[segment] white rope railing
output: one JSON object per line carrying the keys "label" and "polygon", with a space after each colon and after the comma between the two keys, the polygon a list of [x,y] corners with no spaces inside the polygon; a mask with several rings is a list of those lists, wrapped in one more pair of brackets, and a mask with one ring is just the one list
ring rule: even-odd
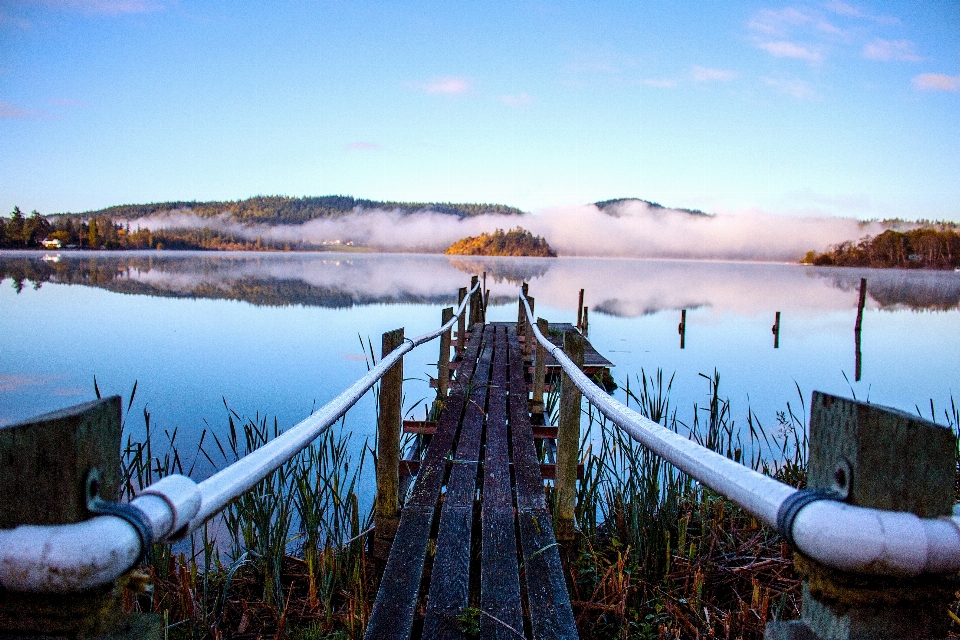
{"label": "white rope railing", "polygon": [[555,345],[540,332],[527,299],[521,291],[520,295],[528,322],[537,341],[553,356],[572,382],[601,413],[641,444],[709,488],[725,496],[767,524],[775,527],[805,555],[825,565],[842,570],[869,574],[909,576],[960,571],[960,517],[955,509],[953,517],[921,518],[913,514],[858,507],[834,500],[820,499],[811,492],[798,490],[716,453],[654,422],[616,400],[595,384]]}
{"label": "white rope railing", "polygon": [[450,320],[435,331],[405,341],[338,396],[289,430],[199,484],[182,475],[170,475],[143,489],[126,509],[127,516],[101,515],[76,524],[40,526],[26,525],[0,531],[0,586],[13,591],[70,593],[108,583],[131,568],[145,551],[143,537],[150,538],[149,543],[168,542],[183,538],[296,455],[336,422],[408,352],[450,330],[464,312],[472,295],[480,286],[479,281],[468,293]]}

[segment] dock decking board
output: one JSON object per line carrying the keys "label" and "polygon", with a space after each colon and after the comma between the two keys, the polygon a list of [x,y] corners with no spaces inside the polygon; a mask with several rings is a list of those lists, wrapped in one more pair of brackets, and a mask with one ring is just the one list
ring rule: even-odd
{"label": "dock decking board", "polygon": [[[366,638],[464,638],[462,614],[467,606],[479,607],[480,638],[515,639],[519,633],[528,638],[578,638],[547,505],[528,407],[524,364],[515,324],[494,323],[471,326],[470,338],[442,412],[406,504],[366,632]],[[437,531],[431,570],[428,555],[432,531]],[[430,574],[430,585],[422,585],[425,572]],[[422,627],[417,621],[419,608],[423,616]],[[420,599],[427,594],[425,608]]]}

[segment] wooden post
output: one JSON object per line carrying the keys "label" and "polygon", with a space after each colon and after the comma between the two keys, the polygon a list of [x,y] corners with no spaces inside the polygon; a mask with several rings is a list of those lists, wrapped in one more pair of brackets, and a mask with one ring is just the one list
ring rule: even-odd
{"label": "wooden post", "polygon": [[[456,348],[458,360],[463,355],[465,348],[466,334],[466,313],[461,313],[458,318],[457,339],[457,344]],[[458,294],[458,310],[466,297],[468,289],[465,287],[459,289]]]}
{"label": "wooden post", "polygon": [[[831,490],[848,504],[876,509],[909,512],[926,519],[952,514],[957,442],[951,430],[900,411],[814,392],[812,401],[807,482],[809,488]],[[946,613],[956,587],[954,575],[930,575],[907,578],[851,574],[827,568],[797,554],[795,568],[804,578],[802,620],[770,623],[766,628],[765,640],[807,639],[815,640],[867,638],[886,639],[929,639],[946,637],[950,620]]]}
{"label": "wooden post", "polygon": [[686,309],[681,310],[681,320],[678,326],[678,332],[680,336],[680,348],[683,349],[685,348],[685,339],[686,317]]}
{"label": "wooden post", "polygon": [[489,299],[489,292],[486,286],[486,279],[487,274],[485,270],[482,273],[482,284],[481,291],[483,294],[483,307],[482,322],[486,324],[487,303]]}
{"label": "wooden post", "polygon": [[[450,360],[451,331],[449,330],[442,333],[440,337],[440,350],[438,362],[438,397],[445,400],[448,392],[450,372],[449,364]],[[442,309],[441,325],[444,325],[452,319],[454,310],[450,307]]]}
{"label": "wooden post", "polygon": [[[540,421],[544,420],[542,416],[545,408],[544,401],[545,366],[546,364],[547,352],[544,346],[537,342],[535,356],[532,397],[530,404],[530,410],[532,414],[540,414]],[[547,320],[541,318],[537,318],[537,326],[541,333],[545,336],[549,335],[549,325]]]}
{"label": "wooden post", "polygon": [[[563,542],[573,541],[574,536],[574,521],[576,502],[577,465],[579,460],[581,402],[581,393],[564,371],[561,378],[561,392],[557,447],[556,480],[555,484],[556,496],[555,531],[557,540]],[[564,333],[563,351],[581,370],[583,365],[583,337],[572,330]]]}
{"label": "wooden post", "polygon": [[[119,396],[112,396],[0,428],[0,528],[6,529],[24,525],[57,525],[81,522],[92,517],[87,509],[88,475],[95,469],[99,477],[93,490],[103,499],[111,501],[118,499],[121,482],[120,455],[121,421],[121,401]],[[58,636],[121,637],[132,631],[135,637],[159,638],[161,625],[159,615],[124,614],[120,603],[123,579],[83,592],[66,594],[22,593],[0,590],[0,637],[47,635]]]}
{"label": "wooden post", "polygon": [[861,377],[862,365],[861,338],[862,321],[865,304],[867,288],[867,282],[865,278],[861,278],[859,294],[858,310],[855,328],[855,381],[860,381]]}
{"label": "wooden post", "polygon": [[475,291],[474,288],[479,280],[478,276],[472,276],[471,281],[470,288],[473,292],[470,297],[469,310],[469,323],[471,331],[475,324],[482,322],[482,294],[478,287]]}
{"label": "wooden post", "polygon": [[579,291],[578,306],[577,325],[577,329],[582,331],[584,299],[584,289],[581,288]]}
{"label": "wooden post", "polygon": [[[532,325],[529,321],[524,324],[524,343],[522,347],[523,360],[525,364],[528,362],[532,361],[533,347],[535,340]],[[531,310],[531,314],[535,313],[535,298],[531,296],[526,296]]]}
{"label": "wooden post", "polygon": [[[376,467],[375,529],[373,555],[381,559],[387,559],[399,522],[400,503],[398,490],[399,482],[399,469],[403,365],[402,358],[381,379],[379,398],[378,437]],[[386,357],[404,342],[404,329],[400,328],[383,334],[381,358]]]}
{"label": "wooden post", "polygon": [[584,306],[582,311],[583,315],[582,320],[582,326],[581,330],[583,335],[587,337],[589,330],[589,324],[588,315],[589,307]]}
{"label": "wooden post", "polygon": [[781,312],[777,311],[775,315],[775,322],[772,328],[772,332],[774,335],[774,348],[779,349],[780,326],[780,322]]}
{"label": "wooden post", "polygon": [[524,281],[521,288],[523,296],[518,299],[518,315],[517,328],[518,336],[525,336],[525,331],[524,324],[526,321],[526,315],[522,297],[526,297],[528,293],[528,284]]}

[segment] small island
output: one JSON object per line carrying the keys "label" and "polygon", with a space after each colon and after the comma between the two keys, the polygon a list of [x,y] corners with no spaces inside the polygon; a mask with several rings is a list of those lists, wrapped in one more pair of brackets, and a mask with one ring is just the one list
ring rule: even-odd
{"label": "small island", "polygon": [[809,251],[801,261],[804,265],[827,266],[914,269],[933,269],[948,270],[960,268],[960,234],[953,223],[927,223],[923,226],[902,232],[891,229],[873,237],[867,236],[856,243],[849,241],[832,246],[825,252]]}
{"label": "small island", "polygon": [[444,253],[450,255],[502,256],[548,257],[557,257],[557,253],[550,246],[544,238],[537,236],[519,226],[514,229],[505,232],[501,229],[496,229],[492,234],[488,233],[464,238],[451,245]]}

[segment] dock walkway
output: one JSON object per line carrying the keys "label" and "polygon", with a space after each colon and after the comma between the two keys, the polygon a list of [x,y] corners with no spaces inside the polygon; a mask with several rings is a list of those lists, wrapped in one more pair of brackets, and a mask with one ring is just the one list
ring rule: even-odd
{"label": "dock walkway", "polygon": [[416,480],[406,500],[365,636],[369,639],[465,638],[470,624],[478,624],[481,638],[577,638],[577,634],[545,494],[530,418],[523,356],[515,324],[502,323],[474,324],[434,434],[421,461]]}

